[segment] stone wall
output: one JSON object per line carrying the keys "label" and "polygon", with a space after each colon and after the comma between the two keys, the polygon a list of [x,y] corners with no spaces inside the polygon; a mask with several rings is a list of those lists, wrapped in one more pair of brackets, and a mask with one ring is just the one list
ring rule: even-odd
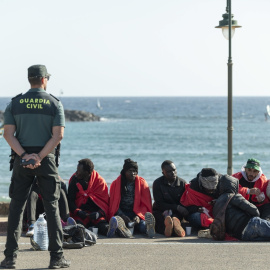
{"label": "stone wall", "polygon": [[0,215],[4,216],[7,215],[8,215],[9,209],[9,204],[11,203],[7,202],[0,202]]}

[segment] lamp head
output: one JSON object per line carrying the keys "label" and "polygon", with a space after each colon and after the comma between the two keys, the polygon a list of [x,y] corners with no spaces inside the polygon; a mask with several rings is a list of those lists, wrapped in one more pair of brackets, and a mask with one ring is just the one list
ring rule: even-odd
{"label": "lamp head", "polygon": [[[228,41],[229,37],[229,15],[230,14],[226,13],[222,15],[223,19],[224,20],[219,21],[219,25],[214,28],[221,28],[224,36]],[[232,38],[235,32],[235,28],[238,28],[243,27],[237,24],[237,20],[233,20],[234,15],[232,13],[231,16],[231,36]]]}

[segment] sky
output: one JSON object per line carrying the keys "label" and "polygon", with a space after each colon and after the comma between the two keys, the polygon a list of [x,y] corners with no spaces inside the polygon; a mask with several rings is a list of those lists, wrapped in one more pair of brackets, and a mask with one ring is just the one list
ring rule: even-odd
{"label": "sky", "polygon": [[[0,62],[0,97],[11,97],[28,90],[27,67],[36,64],[45,64],[51,76],[47,91],[59,97],[61,90],[63,96],[91,96],[96,97],[113,96],[227,96],[227,78],[228,42],[223,36],[221,30],[215,28],[225,12],[227,1],[223,0],[86,0],[71,1],[67,0],[0,0],[0,23],[1,27]],[[270,96],[270,80],[269,71],[270,59],[269,0],[232,0],[232,12],[235,18],[242,27],[237,29],[232,41],[233,79],[233,96]]]}

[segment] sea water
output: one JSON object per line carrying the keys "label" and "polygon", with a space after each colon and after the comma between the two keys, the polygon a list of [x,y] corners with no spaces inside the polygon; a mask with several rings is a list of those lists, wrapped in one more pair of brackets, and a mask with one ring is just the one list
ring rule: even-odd
{"label": "sea water", "polygon": [[[100,116],[101,122],[67,122],[64,137],[62,141],[59,173],[62,178],[68,180],[75,171],[79,160],[85,158],[89,158],[93,161],[96,171],[110,184],[120,173],[126,158],[130,158],[138,162],[139,170],[139,175],[146,179],[150,187],[156,178],[162,175],[160,166],[163,161],[167,159],[174,161],[179,175],[188,182],[195,177],[200,170],[205,167],[212,167],[224,175],[227,171],[227,97],[103,97],[98,99],[93,97],[61,97],[65,109],[88,111]],[[270,121],[265,120],[266,107],[270,102],[270,97],[233,97],[233,166],[234,172],[239,171],[248,158],[254,157],[260,160],[262,169],[268,179],[270,176]],[[0,201],[9,200],[8,191],[11,175],[9,171],[9,160],[10,148],[2,137],[0,141],[1,148],[0,155],[1,159],[0,174]],[[10,98],[0,98],[0,110],[4,110]],[[97,103],[99,99],[102,110],[98,108]]]}

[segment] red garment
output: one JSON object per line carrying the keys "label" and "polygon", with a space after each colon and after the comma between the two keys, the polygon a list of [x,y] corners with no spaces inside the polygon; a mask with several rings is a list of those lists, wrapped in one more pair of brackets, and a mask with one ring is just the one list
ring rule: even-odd
{"label": "red garment", "polygon": [[[87,218],[83,220],[79,218],[76,214],[76,213],[82,209],[80,209],[81,205],[86,203],[89,197],[99,208],[101,208],[104,212],[107,218],[108,217],[109,203],[108,187],[104,179],[94,170],[93,170],[92,174],[91,174],[87,189],[83,191],[82,185],[78,183],[76,184],[79,190],[76,194],[76,198],[75,203],[78,208],[73,212],[75,213],[71,213],[74,218],[75,215],[76,219],[80,219],[84,224],[86,224],[90,221],[88,216]],[[104,218],[99,218],[96,223],[98,223],[101,219],[104,220]],[[71,180],[74,175],[74,173],[70,179],[71,182]]]}
{"label": "red garment", "polygon": [[[263,192],[265,196],[265,200],[259,204],[256,198],[256,195],[252,195],[247,194],[248,188],[246,187],[242,187],[239,183],[239,192],[245,199],[249,200],[251,195],[251,203],[252,202],[256,203],[256,206],[260,206],[270,202],[266,194],[266,190],[268,183],[268,181],[265,175],[263,173],[259,179],[255,181],[254,188],[257,188],[261,190],[261,192]],[[241,172],[240,172],[233,174],[233,178],[234,177],[240,180],[243,176]]]}
{"label": "red garment", "polygon": [[[147,212],[151,212],[152,214],[152,202],[151,195],[147,182],[141,177],[137,175],[135,181],[135,190],[134,201],[133,212],[142,219],[145,220],[145,213]],[[110,195],[109,214],[109,218],[110,218],[115,215],[116,212],[118,211],[121,199],[121,175],[119,175],[117,179],[113,181],[110,187]]]}
{"label": "red garment", "polygon": [[210,217],[208,217],[205,213],[201,213],[201,225],[204,227],[209,227],[212,222],[213,222],[213,218],[212,211],[213,207],[210,203],[213,199],[212,197],[196,191],[191,188],[190,189],[190,184],[186,184],[185,188],[185,192],[183,194],[181,198],[180,203],[185,206],[190,206],[195,205],[199,207],[205,207],[209,212]]}

